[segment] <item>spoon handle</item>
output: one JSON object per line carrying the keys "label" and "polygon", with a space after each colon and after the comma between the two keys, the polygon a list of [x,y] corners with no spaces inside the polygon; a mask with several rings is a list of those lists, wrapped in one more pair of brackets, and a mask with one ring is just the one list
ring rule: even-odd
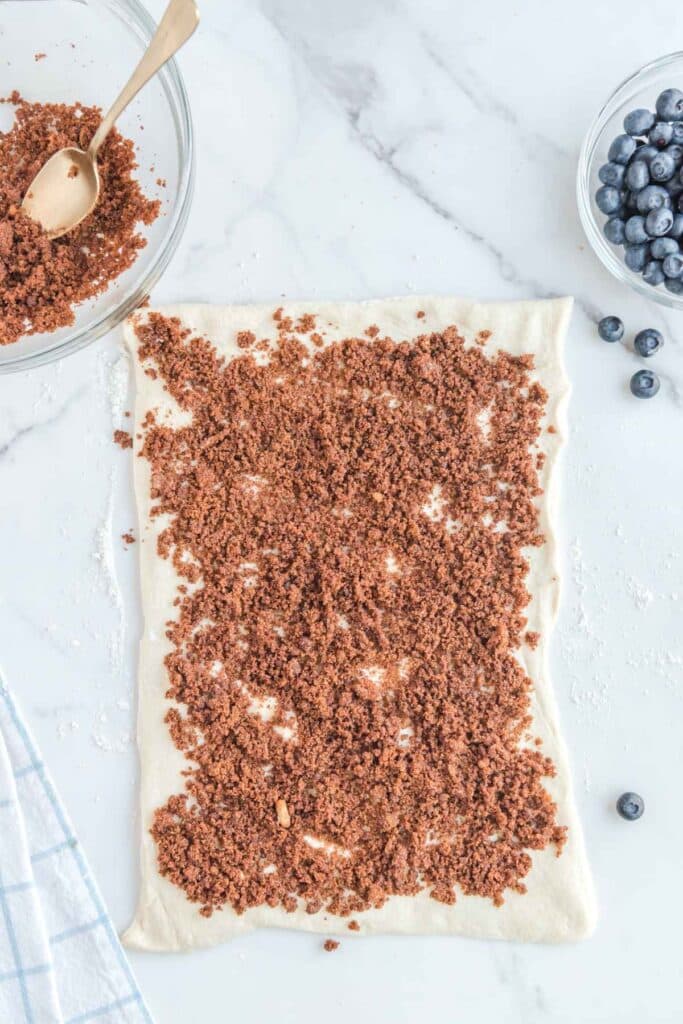
{"label": "spoon handle", "polygon": [[150,78],[174,55],[193,33],[199,21],[199,13],[195,0],[171,0],[148,47],[131,77],[109,110],[103,118],[88,147],[88,156],[94,161],[100,147],[119,116]]}

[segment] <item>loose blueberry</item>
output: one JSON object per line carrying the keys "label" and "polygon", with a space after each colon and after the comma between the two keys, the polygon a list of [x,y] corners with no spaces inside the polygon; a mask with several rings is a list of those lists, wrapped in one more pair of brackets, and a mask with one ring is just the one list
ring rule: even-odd
{"label": "loose blueberry", "polygon": [[668,237],[657,237],[652,242],[650,246],[651,255],[656,259],[661,260],[670,254],[679,252],[679,247],[678,243],[674,238]]}
{"label": "loose blueberry", "polygon": [[656,287],[663,283],[665,278],[661,262],[657,260],[651,260],[646,264],[642,273],[643,279],[649,284]]}
{"label": "loose blueberry", "polygon": [[609,215],[618,211],[622,204],[621,194],[619,190],[611,186],[603,185],[597,191],[595,195],[596,204],[603,213]]}
{"label": "loose blueberry", "polygon": [[632,159],[642,160],[648,162],[660,152],[659,148],[649,144],[647,145],[639,146],[633,155]]}
{"label": "loose blueberry", "polygon": [[617,245],[621,245],[626,241],[625,230],[625,222],[619,217],[613,216],[607,220],[603,228],[603,232],[606,238],[613,244]]}
{"label": "loose blueberry", "polygon": [[662,207],[661,208],[650,211],[645,220],[645,228],[649,235],[657,237],[665,235],[669,231],[673,224],[674,215],[670,208]]}
{"label": "loose blueberry", "polygon": [[612,343],[619,341],[623,337],[624,331],[624,325],[621,319],[613,315],[609,315],[601,319],[598,324],[598,332],[600,337],[605,341]]}
{"label": "loose blueberry", "polygon": [[645,135],[655,123],[655,115],[650,111],[644,108],[638,108],[628,113],[625,117],[623,122],[625,131],[628,135],[635,136]]}
{"label": "loose blueberry", "polygon": [[[662,182],[667,181],[673,177],[676,169],[676,165],[673,157],[668,151],[663,151],[651,160],[649,166],[649,173],[654,181]],[[636,161],[627,168],[626,179],[630,187],[635,188],[636,186],[631,184],[629,177],[632,168],[642,166],[647,170],[647,165],[642,161]],[[637,177],[643,177],[639,172]],[[643,184],[647,184],[646,180]]]}
{"label": "loose blueberry", "polygon": [[634,244],[640,244],[649,241],[650,237],[645,227],[645,218],[641,215],[635,215],[627,219],[625,226],[625,237],[628,242]]}
{"label": "loose blueberry", "polygon": [[679,278],[665,278],[664,284],[666,289],[672,293],[678,295],[683,294],[683,281]]}
{"label": "loose blueberry", "polygon": [[676,121],[683,118],[683,92],[676,88],[670,88],[663,91],[658,97],[656,103],[656,109],[658,117],[663,121]]}
{"label": "loose blueberry", "polygon": [[683,236],[683,214],[678,213],[675,214],[673,223],[669,233],[670,237],[677,240]]}
{"label": "loose blueberry", "polygon": [[[659,153],[651,162],[650,167],[645,161],[639,160],[635,160],[630,163],[626,170],[625,179],[627,187],[634,192],[638,192],[648,184],[650,180],[650,168],[654,167],[655,160],[664,158],[666,153]],[[670,159],[671,169],[671,174],[666,178],[655,178],[659,181],[667,180],[674,174],[674,163]],[[661,165],[659,169],[661,172]]]}
{"label": "loose blueberry", "polygon": [[649,248],[647,244],[626,245],[624,259],[626,264],[629,269],[637,273],[642,272],[648,259],[649,254],[648,250]]}
{"label": "loose blueberry", "polygon": [[679,143],[675,143],[666,147],[666,149],[662,152],[672,157],[678,169],[683,161],[683,145]]}
{"label": "loose blueberry", "polygon": [[618,188],[622,187],[625,175],[625,167],[619,163],[609,162],[601,166],[598,173],[599,178],[602,183]]}
{"label": "loose blueberry", "polygon": [[683,277],[683,255],[679,253],[667,255],[663,260],[662,267],[666,278],[677,279]]}
{"label": "loose blueberry", "polygon": [[660,382],[658,376],[653,371],[647,370],[640,370],[633,374],[630,383],[630,389],[632,394],[637,398],[646,399],[653,397],[657,394],[660,388]]}
{"label": "loose blueberry", "polygon": [[640,213],[646,214],[652,210],[671,205],[671,199],[666,189],[660,185],[648,185],[638,193],[637,202],[637,207]]}
{"label": "loose blueberry", "polygon": [[648,328],[637,333],[634,340],[634,347],[638,354],[644,357],[650,357],[660,350],[664,343],[664,338],[660,331],[656,329]]}
{"label": "loose blueberry", "polygon": [[673,134],[673,130],[671,125],[665,123],[655,124],[648,136],[648,140],[650,144],[660,150],[665,148],[668,144],[672,142]]}
{"label": "loose blueberry", "polygon": [[616,803],[616,808],[619,815],[626,820],[633,821],[638,819],[644,814],[644,799],[639,795],[632,792],[626,792],[619,797]]}
{"label": "loose blueberry", "polygon": [[623,134],[617,136],[610,145],[608,152],[608,160],[625,165],[636,150],[637,146],[635,140],[629,135]]}

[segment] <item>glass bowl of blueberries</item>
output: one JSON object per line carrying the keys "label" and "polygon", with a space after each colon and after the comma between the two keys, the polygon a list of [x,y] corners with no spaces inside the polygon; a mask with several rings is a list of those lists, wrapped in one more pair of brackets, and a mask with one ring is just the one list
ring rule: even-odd
{"label": "glass bowl of blueberries", "polygon": [[592,247],[606,268],[617,278],[648,298],[674,308],[683,309],[683,53],[673,53],[650,63],[624,81],[608,99],[588,131],[581,150],[577,181],[577,198],[582,225]]}

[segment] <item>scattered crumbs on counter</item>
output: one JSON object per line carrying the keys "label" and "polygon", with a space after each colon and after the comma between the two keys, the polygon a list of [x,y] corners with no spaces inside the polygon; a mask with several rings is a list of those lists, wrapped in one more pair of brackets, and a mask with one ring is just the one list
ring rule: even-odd
{"label": "scattered crumbs on counter", "polygon": [[130,731],[124,731],[116,739],[111,739],[100,732],[93,730],[90,736],[92,743],[99,749],[107,753],[114,753],[121,754],[126,752],[130,747],[132,743],[132,736]]}
{"label": "scattered crumbs on counter", "polygon": [[64,738],[68,735],[79,731],[80,727],[80,723],[76,720],[67,721],[58,722],[57,728],[57,732],[60,739]]}
{"label": "scattered crumbs on counter", "polygon": [[327,952],[333,952],[337,950],[340,946],[340,942],[336,940],[326,939],[323,945],[323,949]]}
{"label": "scattered crumbs on counter", "polygon": [[37,63],[38,62],[46,58],[47,54],[44,52],[38,52],[34,54],[34,59]]}
{"label": "scattered crumbs on counter", "polygon": [[131,544],[135,543],[135,538],[131,531],[122,534],[121,538],[126,546],[130,546]]}
{"label": "scattered crumbs on counter", "polygon": [[648,608],[654,599],[654,595],[652,591],[633,577],[628,577],[626,582],[628,591],[636,608],[642,611]]}
{"label": "scattered crumbs on counter", "polygon": [[590,793],[592,789],[592,779],[589,767],[587,762],[584,762],[584,770],[583,775],[584,789],[586,793]]}
{"label": "scattered crumbs on counter", "polygon": [[133,440],[131,434],[128,432],[117,428],[113,433],[113,441],[123,449],[133,449]]}
{"label": "scattered crumbs on counter", "polygon": [[93,556],[100,568],[100,574],[105,590],[117,613],[117,628],[112,632],[109,643],[110,651],[110,660],[112,667],[117,670],[121,669],[123,658],[123,647],[125,636],[125,621],[123,600],[116,575],[112,540],[113,498],[113,471],[110,475],[109,488],[104,517],[96,531],[96,546]]}
{"label": "scattered crumbs on counter", "polygon": [[115,430],[123,426],[123,422],[125,418],[128,392],[129,372],[129,359],[126,349],[121,349],[114,359],[108,358],[103,352],[99,360],[97,369],[100,387],[107,397],[112,426]]}

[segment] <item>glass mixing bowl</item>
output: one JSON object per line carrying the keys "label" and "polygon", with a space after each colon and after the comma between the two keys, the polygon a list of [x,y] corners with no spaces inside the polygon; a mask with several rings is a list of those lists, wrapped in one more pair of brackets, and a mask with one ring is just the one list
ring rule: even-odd
{"label": "glass mixing bowl", "polygon": [[609,145],[616,135],[623,133],[623,119],[626,113],[634,108],[643,107],[654,111],[656,98],[665,89],[671,87],[683,88],[683,53],[677,52],[660,58],[646,65],[622,82],[607,100],[595,119],[586,136],[580,154],[577,179],[577,196],[580,218],[587,237],[595,253],[613,276],[646,298],[672,308],[683,309],[683,296],[670,293],[662,285],[654,287],[646,283],[640,275],[630,270],[623,261],[623,248],[612,245],[604,236],[602,229],[607,218],[596,207],[594,196],[601,183],[598,177],[599,168],[606,161]]}
{"label": "glass mixing bowl", "polygon": [[[75,324],[51,333],[26,336],[13,344],[0,346],[0,373],[26,369],[73,353],[113,328],[141,303],[167,266],[181,238],[189,212],[194,174],[192,124],[186,92],[176,64],[172,59],[146,86],[118,120],[117,128],[135,143],[139,168],[136,175],[146,196],[161,200],[161,214],[151,226],[137,228],[148,241],[131,268],[114,281],[102,295],[75,307]],[[4,57],[0,69],[0,96],[8,96],[15,88],[27,101],[97,104],[106,110],[129,76],[156,29],[153,20],[137,0],[0,0],[0,35]],[[11,105],[0,105],[0,131],[8,130],[14,114]]]}

